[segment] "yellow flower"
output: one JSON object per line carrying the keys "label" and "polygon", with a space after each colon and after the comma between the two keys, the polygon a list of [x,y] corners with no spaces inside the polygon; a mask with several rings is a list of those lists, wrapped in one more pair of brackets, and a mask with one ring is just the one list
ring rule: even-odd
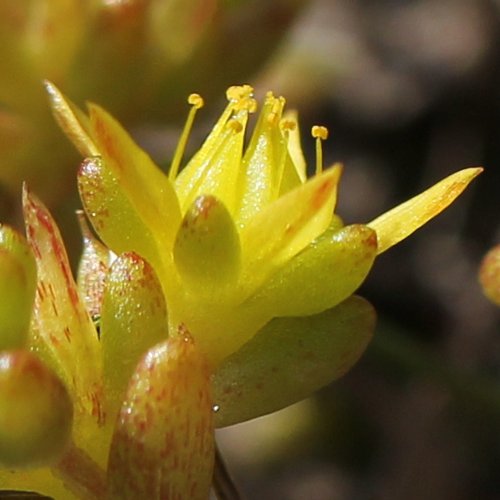
{"label": "yellow flower", "polygon": [[[73,435],[74,448],[53,468],[66,479],[73,460],[81,465],[82,453],[107,473],[107,483],[116,496],[151,495],[151,491],[192,492],[192,499],[207,496],[213,458],[213,426],[228,425],[274,411],[303,398],[347,371],[363,352],[374,330],[374,312],[368,301],[352,295],[366,277],[377,255],[399,242],[450,204],[482,169],[472,168],[457,172],[416,197],[367,224],[345,225],[334,212],[341,166],[322,169],[321,144],[328,132],[322,127],[313,127],[317,148],[316,174],[307,179],[296,116],[284,111],[285,99],[267,94],[250,139],[245,146],[246,122],[258,106],[248,85],[228,88],[228,105],[203,144],[183,169],[179,169],[194,115],[204,102],[197,94],[189,97],[192,107],[167,176],[106,111],[90,103],[87,116],[50,84],[46,83],[56,119],[85,158],[78,173],[78,184],[86,215],[101,240],[97,240],[83,221],[85,248],[75,285],[58,231],[47,209],[26,189],[24,193],[24,210],[28,239],[37,262],[38,278],[34,321],[28,343],[63,380],[75,404]],[[31,475],[33,489],[39,485]]]}

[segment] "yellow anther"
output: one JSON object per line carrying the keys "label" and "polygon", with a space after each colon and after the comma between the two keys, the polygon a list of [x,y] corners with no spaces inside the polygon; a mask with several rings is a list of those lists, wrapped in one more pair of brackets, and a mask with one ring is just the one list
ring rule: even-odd
{"label": "yellow anther", "polygon": [[243,85],[241,86],[233,86],[228,88],[226,92],[226,96],[232,105],[232,108],[236,111],[240,111],[242,110],[251,113],[255,111],[257,106],[256,100],[253,97],[253,88],[248,85]]}
{"label": "yellow anther", "polygon": [[204,99],[198,94],[194,93],[188,96],[188,102],[191,106],[185,125],[175,151],[169,171],[169,179],[173,182],[177,176],[181,161],[184,154],[187,142],[194,120],[197,110],[201,108],[204,104]]}
{"label": "yellow anther", "polygon": [[235,133],[238,133],[242,131],[243,130],[243,126],[239,120],[233,118],[227,122],[227,127],[232,129]]}
{"label": "yellow anther", "polygon": [[313,126],[311,132],[312,136],[316,139],[316,175],[322,172],[323,168],[322,149],[322,143],[321,145],[322,140],[326,140],[328,136],[328,129],[323,126]]}
{"label": "yellow anther", "polygon": [[328,137],[328,129],[325,127],[316,125],[312,127],[311,133],[314,138],[317,138],[322,140],[326,140]]}
{"label": "yellow anther", "polygon": [[254,89],[249,85],[244,85],[238,86],[232,86],[228,88],[226,92],[226,96],[229,101],[237,101],[251,97],[253,97],[253,93]]}
{"label": "yellow anther", "polygon": [[193,93],[189,95],[188,99],[188,103],[193,106],[197,109],[199,109],[204,106],[204,100],[199,94]]}
{"label": "yellow anther", "polygon": [[283,119],[280,124],[281,129],[284,131],[294,131],[297,127],[297,123],[296,121],[287,119]]}

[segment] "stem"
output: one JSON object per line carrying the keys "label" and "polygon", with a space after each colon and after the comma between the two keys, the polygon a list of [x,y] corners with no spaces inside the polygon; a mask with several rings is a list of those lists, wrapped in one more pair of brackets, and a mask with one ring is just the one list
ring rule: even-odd
{"label": "stem", "polygon": [[80,498],[91,500],[98,500],[106,498],[106,477],[105,473],[92,459],[86,452],[79,448],[72,442],[68,449],[60,462],[53,468],[53,472],[62,480],[67,488]]}
{"label": "stem", "polygon": [[213,489],[218,500],[242,500],[242,497],[237,488],[229,472],[220,451],[216,443],[215,448],[215,460],[213,480]]}

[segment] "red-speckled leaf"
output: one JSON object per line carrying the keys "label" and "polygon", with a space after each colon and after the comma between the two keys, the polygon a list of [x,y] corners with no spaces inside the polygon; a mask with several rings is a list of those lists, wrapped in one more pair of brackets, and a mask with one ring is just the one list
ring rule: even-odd
{"label": "red-speckled leaf", "polygon": [[210,391],[210,374],[206,362],[189,336],[181,333],[152,348],[140,362],[130,382],[125,400],[117,421],[111,446],[108,468],[108,479],[112,498],[128,499],[151,498],[207,500],[213,473],[214,442],[212,402]]}
{"label": "red-speckled leaf", "polygon": [[107,279],[102,305],[101,328],[101,342],[103,353],[104,371],[108,406],[115,408],[117,403],[121,402],[129,380],[135,367],[145,352],[159,342],[166,339],[168,334],[167,309],[161,285],[152,267],[137,254],[130,252],[118,256],[111,266]]}
{"label": "red-speckled leaf", "polygon": [[77,214],[83,238],[83,251],[79,262],[77,278],[77,283],[79,292],[91,317],[94,321],[99,319],[101,312],[101,306],[103,293],[110,260],[110,252],[92,233],[88,225],[84,213],[78,210]]}
{"label": "red-speckled leaf", "polygon": [[102,373],[100,348],[96,332],[91,320],[81,301],[73,278],[65,249],[55,222],[43,204],[25,188],[23,195],[23,208],[27,235],[37,263],[38,280],[35,301],[34,330],[36,337],[31,341],[36,345],[43,344],[47,350],[42,348],[40,355],[50,354],[45,360],[54,366],[66,384],[76,403],[78,408],[93,415],[98,421],[102,419],[101,392]]}
{"label": "red-speckled leaf", "polygon": [[372,336],[375,323],[375,313],[373,307],[361,297],[353,296],[334,308],[313,316],[297,318],[283,318],[275,319],[262,329],[246,344],[222,363],[213,377],[214,399],[217,410],[215,420],[217,428],[244,421],[276,411],[307,397],[323,386],[343,375],[360,357]]}
{"label": "red-speckled leaf", "polygon": [[99,158],[92,158],[84,161],[81,166],[78,175],[78,185],[82,201],[87,215],[96,231],[105,244],[114,252],[118,254],[129,251],[136,252],[145,258],[160,272],[162,268],[162,261],[157,244],[151,229],[145,223],[125,193],[121,188],[115,176]]}

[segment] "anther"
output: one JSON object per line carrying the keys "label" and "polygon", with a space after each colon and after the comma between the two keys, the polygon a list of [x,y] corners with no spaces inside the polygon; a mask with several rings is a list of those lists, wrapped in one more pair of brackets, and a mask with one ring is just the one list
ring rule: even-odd
{"label": "anther", "polygon": [[316,175],[320,174],[323,169],[323,164],[322,143],[321,145],[322,140],[326,140],[328,137],[328,129],[323,126],[316,126],[318,125],[312,127],[311,134],[316,140]]}
{"label": "anther", "polygon": [[199,94],[193,93],[189,95],[188,99],[188,103],[197,109],[199,109],[204,106],[204,100]]}

